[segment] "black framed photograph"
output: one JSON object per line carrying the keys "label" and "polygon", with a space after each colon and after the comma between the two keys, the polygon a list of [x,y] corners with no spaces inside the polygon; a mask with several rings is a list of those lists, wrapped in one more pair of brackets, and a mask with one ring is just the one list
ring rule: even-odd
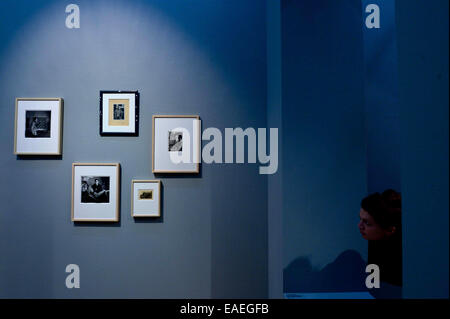
{"label": "black framed photograph", "polygon": [[62,155],[62,136],[63,114],[63,98],[16,98],[15,107],[15,126],[14,153],[17,155]]}
{"label": "black framed photograph", "polygon": [[138,136],[139,132],[139,91],[100,91],[100,136]]}

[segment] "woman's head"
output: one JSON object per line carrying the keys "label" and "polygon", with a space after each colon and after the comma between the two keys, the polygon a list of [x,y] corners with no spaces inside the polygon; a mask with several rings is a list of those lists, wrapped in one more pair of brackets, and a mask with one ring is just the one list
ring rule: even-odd
{"label": "woman's head", "polygon": [[360,218],[358,225],[362,237],[368,240],[380,240],[387,239],[393,235],[398,234],[401,230],[401,194],[391,189],[385,191],[381,194],[377,192],[366,197],[361,201]]}

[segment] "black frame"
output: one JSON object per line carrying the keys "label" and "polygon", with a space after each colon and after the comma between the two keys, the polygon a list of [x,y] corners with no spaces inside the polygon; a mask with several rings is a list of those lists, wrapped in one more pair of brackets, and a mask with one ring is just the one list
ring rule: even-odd
{"label": "black frame", "polygon": [[[100,107],[99,112],[100,116],[99,119],[100,124],[99,128],[99,132],[101,136],[139,136],[139,91],[122,91],[100,90],[100,99],[99,103]],[[116,133],[112,132],[103,132],[103,94],[135,94],[135,133],[128,133],[120,132]]]}

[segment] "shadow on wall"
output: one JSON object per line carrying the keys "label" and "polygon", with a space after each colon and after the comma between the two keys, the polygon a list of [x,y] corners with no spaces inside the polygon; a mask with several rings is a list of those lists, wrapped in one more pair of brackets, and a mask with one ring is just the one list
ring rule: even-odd
{"label": "shadow on wall", "polygon": [[311,264],[310,260],[306,257],[298,257],[287,266],[284,270],[284,290],[286,293],[305,292],[346,292],[367,291],[365,284],[366,273],[365,272],[366,263],[358,252],[354,250],[346,250],[339,255],[333,262],[326,265],[322,270],[314,269]]}
{"label": "shadow on wall", "polygon": [[365,285],[366,278],[369,274],[365,272],[366,267],[366,263],[358,252],[354,250],[346,250],[339,255],[334,261],[328,264],[321,270],[313,268],[310,261],[307,257],[299,257],[294,260],[284,269],[283,277],[284,293],[297,293],[301,292],[308,293],[356,292],[369,292],[375,299],[395,299],[402,298],[402,291],[401,287],[388,284],[381,279],[380,288],[374,288],[369,290]]}

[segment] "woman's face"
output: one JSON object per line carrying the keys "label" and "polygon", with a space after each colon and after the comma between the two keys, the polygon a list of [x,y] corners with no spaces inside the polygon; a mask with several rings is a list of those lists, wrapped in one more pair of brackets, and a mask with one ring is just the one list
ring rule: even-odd
{"label": "woman's face", "polygon": [[358,223],[358,227],[361,234],[364,239],[369,240],[381,240],[385,239],[391,235],[392,235],[395,229],[387,229],[389,230],[384,229],[378,224],[377,224],[373,218],[368,212],[361,208],[359,214],[360,218],[360,222]]}

